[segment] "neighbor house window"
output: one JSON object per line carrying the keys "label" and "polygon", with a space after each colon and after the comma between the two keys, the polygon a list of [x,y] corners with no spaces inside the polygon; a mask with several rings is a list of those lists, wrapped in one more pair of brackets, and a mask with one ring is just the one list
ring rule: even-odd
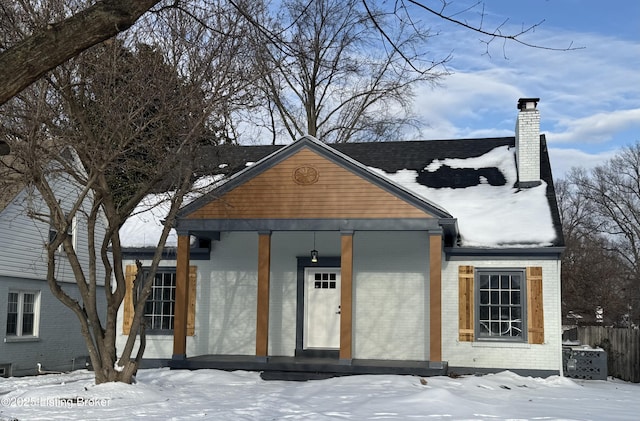
{"label": "neighbor house window", "polygon": [[[77,226],[76,217],[74,216],[71,222],[71,226],[69,226],[67,230],[67,234],[70,238],[74,248],[76,248],[76,244],[77,234],[76,236]],[[52,243],[56,239],[58,232],[54,225],[51,221],[49,231],[49,243]],[[61,252],[64,251],[64,247],[62,243],[58,247],[57,251]]]}
{"label": "neighbor house window", "polygon": [[[152,333],[162,333],[162,331],[172,331],[174,327],[175,293],[176,287],[176,275],[175,268],[159,268],[154,276],[152,291],[146,302],[144,315],[146,323],[146,328]],[[147,271],[145,271],[145,278],[146,280]]]}
{"label": "neighbor house window", "polygon": [[7,318],[6,335],[11,336],[22,337],[37,336],[37,321],[39,302],[39,292],[10,291],[8,295]]}
{"label": "neighbor house window", "polygon": [[525,274],[524,270],[491,270],[477,269],[476,274],[476,327],[476,339],[494,339],[520,341],[526,341],[526,301]]}

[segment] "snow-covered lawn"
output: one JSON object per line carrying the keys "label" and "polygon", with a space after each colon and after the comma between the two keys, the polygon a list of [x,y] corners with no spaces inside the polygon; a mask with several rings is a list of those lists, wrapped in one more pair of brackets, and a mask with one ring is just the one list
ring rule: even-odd
{"label": "snow-covered lawn", "polygon": [[255,372],[227,372],[214,370],[172,371],[164,368],[139,371],[137,384],[129,385],[112,383],[95,386],[91,372],[79,371],[68,374],[4,379],[0,378],[0,420],[128,420],[144,418],[158,420],[210,419],[215,420],[463,420],[636,420],[640,418],[640,385],[611,379],[607,381],[578,381],[556,376],[545,379],[519,376],[510,372],[481,376],[419,378],[410,376],[357,376],[302,382],[264,381]]}

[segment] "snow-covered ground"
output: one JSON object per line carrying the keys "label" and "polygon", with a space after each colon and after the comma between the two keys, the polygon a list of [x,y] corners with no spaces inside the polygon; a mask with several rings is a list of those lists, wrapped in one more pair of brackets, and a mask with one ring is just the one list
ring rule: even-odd
{"label": "snow-covered ground", "polygon": [[227,372],[214,370],[172,371],[165,369],[140,370],[136,385],[114,384],[93,385],[92,372],[78,371],[68,374],[4,379],[0,378],[0,420],[130,420],[134,419],[173,420],[207,419],[216,420],[512,420],[634,420],[640,419],[640,385],[612,379],[608,381],[578,381],[556,376],[545,379],[519,376],[510,372],[481,376],[419,378],[410,376],[355,376],[303,382],[263,381],[256,372]]}

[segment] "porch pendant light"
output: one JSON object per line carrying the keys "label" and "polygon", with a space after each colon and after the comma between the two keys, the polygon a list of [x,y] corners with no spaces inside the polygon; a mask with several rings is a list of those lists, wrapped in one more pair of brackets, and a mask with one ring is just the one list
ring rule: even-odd
{"label": "porch pendant light", "polygon": [[318,261],[318,252],[315,248],[315,231],[313,234],[313,249],[311,252],[311,262],[313,263],[317,263]]}

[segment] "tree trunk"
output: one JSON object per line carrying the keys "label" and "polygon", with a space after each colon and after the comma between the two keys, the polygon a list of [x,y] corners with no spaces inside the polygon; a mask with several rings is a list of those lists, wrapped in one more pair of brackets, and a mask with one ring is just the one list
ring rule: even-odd
{"label": "tree trunk", "polygon": [[45,73],[90,47],[114,36],[132,26],[140,16],[160,1],[158,0],[103,0],[67,19],[61,22],[49,24],[44,30],[32,35],[0,54],[0,106],[38,79]]}

